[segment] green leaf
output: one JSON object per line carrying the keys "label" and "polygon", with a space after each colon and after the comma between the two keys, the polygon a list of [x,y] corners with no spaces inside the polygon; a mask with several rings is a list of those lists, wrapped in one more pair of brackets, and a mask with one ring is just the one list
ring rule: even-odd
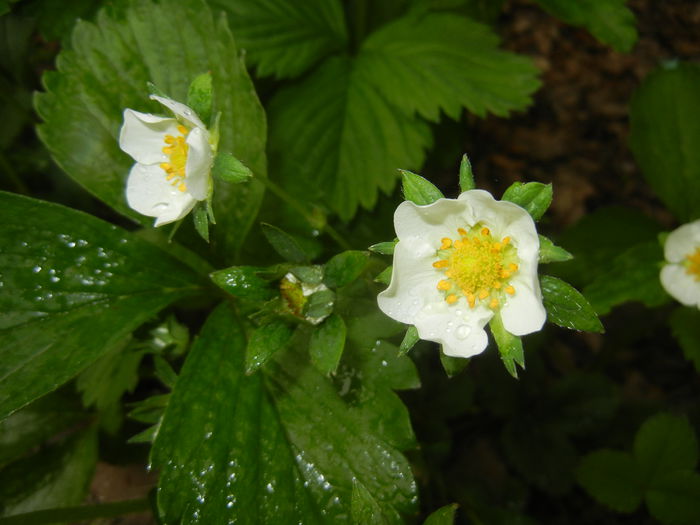
{"label": "green leaf", "polygon": [[16,412],[0,422],[0,468],[38,447],[50,438],[73,427],[91,416],[82,410],[78,399],[67,395],[60,391],[45,396]]}
{"label": "green leaf", "polygon": [[212,76],[210,72],[197,75],[189,86],[187,96],[187,104],[199,117],[204,124],[210,122],[212,113],[213,93]]}
{"label": "green leaf", "polygon": [[207,212],[206,205],[197,204],[193,211],[193,218],[195,229],[200,236],[207,242],[209,242],[209,217]]}
{"label": "green leaf", "polygon": [[567,283],[557,278],[549,276],[541,276],[540,281],[543,297],[543,301],[547,314],[548,320],[562,327],[576,330],[603,333],[604,328],[593,308],[583,295]]}
{"label": "green leaf", "polygon": [[589,454],[582,459],[576,471],[576,477],[579,484],[593,497],[601,503],[619,512],[630,513],[637,509],[641,502],[644,495],[644,487],[639,468],[633,457],[627,453],[602,449]]}
{"label": "green leaf", "polygon": [[681,63],[660,68],[648,76],[634,94],[631,102],[630,119],[630,145],[645,178],[659,197],[682,223],[700,217],[700,150],[697,146],[700,141],[700,66],[689,63]]}
{"label": "green leaf", "polygon": [[372,495],[362,483],[354,479],[351,501],[351,509],[352,523],[356,525],[385,525],[389,522],[385,520],[380,507]]}
{"label": "green leaf", "polygon": [[676,470],[693,470],[698,460],[698,446],[695,433],[686,418],[662,413],[649,418],[642,426],[637,433],[634,444],[634,455],[639,463],[643,479],[649,483],[653,484],[657,478],[666,473]]}
{"label": "green leaf", "polygon": [[310,295],[304,305],[303,314],[307,319],[320,320],[330,315],[333,310],[335,299],[335,293],[331,290],[326,289],[315,292]]}
{"label": "green leaf", "polygon": [[679,307],[672,312],[669,319],[670,326],[673,334],[681,347],[686,358],[694,364],[696,371],[700,372],[700,312],[697,308]]}
{"label": "green leaf", "polygon": [[[111,10],[120,14],[109,15],[107,10],[100,11],[95,23],[77,22],[69,45],[57,56],[57,71],[47,72],[42,79],[46,92],[37,94],[35,101],[37,111],[44,121],[38,128],[39,136],[61,168],[88,191],[121,213],[145,225],[152,225],[152,218],[142,216],[129,208],[125,198],[125,180],[134,161],[118,148],[118,137],[125,108],[166,115],[166,109],[156,102],[148,100],[147,81],[153,82],[176,100],[185,101],[191,80],[206,70],[211,72],[213,88],[213,113],[221,113],[219,150],[231,152],[261,177],[266,173],[265,144],[266,131],[264,114],[225,19],[213,16],[207,4],[200,0],[166,0],[157,4],[144,0],[135,0],[127,10]],[[214,207],[221,219],[214,233],[213,246],[221,253],[232,256],[238,251],[253,223],[262,198],[263,188],[259,183],[242,186],[219,186],[215,190]]]}
{"label": "green leaf", "polygon": [[550,239],[542,235],[538,235],[540,243],[539,258],[539,263],[564,262],[572,259],[573,255],[565,249],[555,245]]}
{"label": "green leaf", "polygon": [[395,246],[397,245],[398,239],[393,240],[395,241],[381,242],[373,245],[368,248],[371,252],[377,253],[383,255],[393,255]]}
{"label": "green leaf", "polygon": [[489,27],[467,18],[448,13],[433,13],[417,10],[378,29],[363,42],[358,58],[362,68],[371,73],[369,80],[380,93],[408,115],[418,114],[432,121],[438,121],[441,109],[452,119],[458,120],[464,108],[479,116],[485,116],[487,112],[506,117],[510,111],[523,109],[531,103],[531,94],[539,87],[538,72],[531,59],[498,49],[498,38]]}
{"label": "green leaf", "polygon": [[124,393],[133,391],[138,382],[139,376],[138,372],[141,361],[145,354],[144,350],[130,347],[128,338],[102,356],[79,375],[76,382],[76,387],[82,394],[83,404],[87,407],[94,406],[99,410],[111,409],[119,401]]}
{"label": "green leaf", "polygon": [[339,0],[306,0],[302,2],[290,2],[286,0],[212,0],[212,4],[228,11],[233,29],[240,46],[247,51],[247,59],[257,66],[257,73],[261,76],[274,75],[279,78],[298,76],[325,57],[346,48],[348,39],[343,8]]}
{"label": "green leaf", "polygon": [[502,200],[512,202],[522,207],[537,221],[542,217],[549,207],[552,201],[553,195],[552,185],[535,182],[525,183],[515,182],[506,190],[502,197]]}
{"label": "green leaf", "polygon": [[209,318],[187,357],[152,449],[152,462],[161,472],[157,498],[160,517],[165,523],[225,523],[229,521],[251,521],[263,523],[299,522],[316,524],[340,522],[350,516],[352,488],[355,479],[362,483],[373,496],[389,523],[401,523],[399,513],[410,514],[416,511],[415,488],[409,464],[399,452],[367,429],[366,423],[338,396],[332,383],[316,371],[292,344],[289,351],[279,354],[279,362],[270,362],[261,373],[247,376],[243,373],[245,338],[239,322],[230,308],[223,304]]}
{"label": "green leaf", "polygon": [[489,326],[492,334],[497,344],[502,362],[507,370],[516,380],[518,376],[516,364],[525,369],[525,364],[524,353],[521,338],[509,333],[504,326],[499,312],[497,312],[490,321]]}
{"label": "green leaf", "polygon": [[318,370],[325,375],[328,375],[335,372],[337,368],[344,349],[346,337],[346,325],[342,318],[336,314],[332,314],[319,325],[314,331],[311,336],[309,344],[309,349],[311,360]]}
{"label": "green leaf", "polygon": [[609,262],[607,270],[596,276],[592,283],[584,288],[584,293],[598,313],[602,315],[608,313],[613,307],[625,302],[638,301],[650,307],[661,305],[669,300],[668,295],[662,287],[659,279],[660,265],[664,259],[662,248],[657,241],[650,241],[632,247],[621,253]]}
{"label": "green leaf", "polygon": [[423,525],[454,525],[455,515],[458,508],[458,504],[450,504],[445,506],[444,506],[430,514],[424,522]]}
{"label": "green leaf", "polygon": [[463,358],[447,356],[441,349],[440,352],[440,360],[444,370],[448,377],[451,378],[455,376],[464,370],[468,365],[471,360],[467,358]]}
{"label": "green leaf", "polygon": [[632,49],[637,39],[637,31],[635,25],[635,17],[633,13],[625,4],[625,0],[536,0],[541,6],[555,16],[572,25],[584,27],[590,31],[598,40],[611,46],[617,51],[628,52]]}
{"label": "green leaf", "polygon": [[255,328],[250,337],[246,350],[246,373],[251,374],[268,362],[273,355],[284,348],[288,343],[294,331],[292,327],[285,322],[280,320],[275,320]]}
{"label": "green leaf", "polygon": [[174,301],[201,292],[202,279],[187,267],[152,245],[116,227],[88,215],[53,204],[0,192],[0,221],[3,225],[3,234],[0,238],[0,265],[3,269],[3,292],[0,303],[0,419],[67,381],[111,349],[145,321]]}
{"label": "green leaf", "polygon": [[403,355],[407,354],[420,339],[417,329],[414,325],[410,325],[407,329],[403,339],[400,345],[399,350],[400,354]]}
{"label": "green leaf", "polygon": [[324,282],[328,287],[337,288],[348,285],[360,276],[366,267],[368,263],[369,254],[364,251],[348,250],[332,257],[325,265]]}
{"label": "green leaf", "polygon": [[227,183],[238,184],[249,180],[253,175],[252,171],[239,160],[229,153],[221,152],[216,155],[211,175]]}
{"label": "green leaf", "polygon": [[0,470],[0,477],[4,480],[0,487],[0,516],[4,517],[49,508],[76,505],[82,502],[86,494],[97,460],[97,433],[93,427],[83,432],[47,446],[36,453],[18,460]]}
{"label": "green leaf", "polygon": [[425,205],[430,204],[441,198],[445,198],[441,191],[426,179],[418,175],[405,170],[399,170],[402,176],[402,186],[405,199],[413,202],[418,205]]}
{"label": "green leaf", "polygon": [[263,302],[271,299],[277,295],[278,291],[274,289],[269,281],[259,275],[267,269],[261,267],[243,266],[235,266],[214,272],[209,275],[214,283],[228,293],[237,298]]}
{"label": "green leaf", "polygon": [[270,244],[281,257],[290,262],[299,263],[306,262],[311,258],[294,237],[275,226],[265,223],[260,223],[263,233]]}
{"label": "green leaf", "polygon": [[324,267],[320,265],[311,265],[309,266],[303,266],[291,268],[289,271],[302,282],[308,284],[317,285],[322,283],[324,275]]}
{"label": "green leaf", "polygon": [[686,471],[678,471],[669,473],[654,481],[653,486],[647,491],[646,500],[650,514],[666,525],[695,525],[700,522],[700,506],[698,502],[700,498],[700,476],[696,472]]}
{"label": "green leaf", "polygon": [[[467,155],[464,154],[460,163],[459,172],[459,184],[461,192],[469,191],[476,188],[475,184],[474,177],[471,164]],[[447,510],[451,506],[447,506],[442,508]]]}
{"label": "green leaf", "polygon": [[425,157],[425,151],[431,143],[430,129],[422,120],[406,115],[391,105],[369,82],[376,72],[365,67],[356,59],[345,57],[334,57],[326,61],[309,76],[297,84],[279,90],[269,105],[271,163],[273,172],[280,175],[282,186],[303,200],[320,200],[346,220],[353,216],[359,205],[369,209],[376,204],[378,189],[388,194],[394,187],[398,173],[397,166],[418,170]]}

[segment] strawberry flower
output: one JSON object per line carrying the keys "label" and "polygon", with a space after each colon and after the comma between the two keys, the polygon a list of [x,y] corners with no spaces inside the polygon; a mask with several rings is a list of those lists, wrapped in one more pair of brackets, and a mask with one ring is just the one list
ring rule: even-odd
{"label": "strawberry flower", "polygon": [[660,280],[665,290],[674,298],[684,305],[700,307],[700,219],[690,223],[684,224],[669,234],[664,245],[664,252],[667,263],[662,268],[660,274]]}

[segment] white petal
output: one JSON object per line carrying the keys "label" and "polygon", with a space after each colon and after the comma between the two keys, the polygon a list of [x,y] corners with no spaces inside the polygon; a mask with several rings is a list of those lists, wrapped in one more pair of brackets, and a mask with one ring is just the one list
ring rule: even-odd
{"label": "white petal", "polygon": [[157,165],[145,165],[137,163],[132,167],[127,180],[126,197],[130,207],[143,215],[156,217],[155,226],[163,225],[180,219],[190,212],[196,201],[188,192],[181,192],[167,181],[165,172]]}
{"label": "white petal", "polygon": [[665,257],[667,261],[674,263],[680,262],[688,255],[692,254],[700,245],[700,219],[691,223],[685,224],[670,233],[667,238],[664,247]]}
{"label": "white petal", "polygon": [[535,281],[536,289],[534,290],[528,286],[523,282],[514,281],[515,294],[507,299],[501,310],[501,315],[505,329],[512,334],[518,336],[524,335],[538,331],[542,328],[546,319],[546,311],[543,305],[539,284]]}
{"label": "white petal", "polygon": [[172,118],[164,118],[145,113],[141,113],[127,108],[123,113],[124,123],[120,132],[119,142],[120,148],[138,162],[144,164],[154,164],[167,161],[167,157],[161,150],[165,146],[164,139],[166,134],[177,135],[177,121]]}
{"label": "white petal", "polygon": [[687,306],[700,306],[700,282],[696,281],[694,277],[686,272],[686,268],[678,264],[667,264],[662,269],[660,273],[660,280],[665,290],[673,297],[681,303]]}
{"label": "white petal", "polygon": [[161,97],[157,95],[151,95],[150,98],[157,101],[172,111],[176,116],[185,121],[189,128],[199,127],[200,128],[207,128],[202,122],[194,111],[186,105],[166,97]]}
{"label": "white petal", "polygon": [[443,275],[431,266],[435,256],[431,254],[421,256],[415,253],[407,243],[400,241],[395,247],[392,277],[389,287],[378,295],[378,305],[383,312],[390,317],[400,322],[413,325],[415,316],[429,302],[442,300],[442,296],[436,288],[438,282]]}
{"label": "white petal", "polygon": [[185,172],[188,191],[196,200],[205,200],[209,194],[210,177],[209,175],[213,159],[208,132],[202,128],[193,128],[188,135],[186,141],[189,146]]}
{"label": "white petal", "polygon": [[446,355],[454,357],[470,357],[480,353],[488,346],[488,336],[483,328],[494,314],[486,308],[479,306],[470,310],[463,297],[456,304],[448,305],[444,300],[427,306],[416,316],[414,323],[421,338],[442,344]]}
{"label": "white petal", "polygon": [[454,199],[441,199],[429,205],[419,206],[409,201],[405,201],[398,206],[394,216],[395,229],[398,239],[412,243],[415,250],[423,250],[428,249],[433,251],[439,247],[441,238],[446,237],[454,238],[457,234],[457,227],[470,227],[474,222],[468,217],[463,217],[466,206]]}

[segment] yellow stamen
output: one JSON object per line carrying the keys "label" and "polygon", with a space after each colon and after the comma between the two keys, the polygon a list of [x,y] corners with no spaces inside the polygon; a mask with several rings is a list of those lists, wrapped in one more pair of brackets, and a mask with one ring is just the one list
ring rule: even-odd
{"label": "yellow stamen", "polygon": [[171,144],[171,145],[175,143],[175,137],[174,137],[171,135],[166,135],[164,141],[167,144]]}
{"label": "yellow stamen", "polygon": [[518,269],[519,268],[517,264],[513,263],[510,263],[508,267],[511,272],[516,272]]}
{"label": "yellow stamen", "polygon": [[502,285],[503,284],[499,281],[494,281],[492,285],[493,288],[498,290],[501,289]]}
{"label": "yellow stamen", "polygon": [[467,294],[466,296],[470,308],[474,308],[475,304],[475,298],[474,294]]}
{"label": "yellow stamen", "polygon": [[507,270],[502,270],[500,274],[500,275],[502,279],[507,279],[511,276],[511,272],[510,272]]}
{"label": "yellow stamen", "polygon": [[169,172],[172,168],[172,166],[168,163],[161,163],[160,166],[160,168],[167,172]]}
{"label": "yellow stamen", "polygon": [[438,283],[437,288],[440,290],[445,291],[449,290],[452,286],[450,282],[446,280],[440,280]]}
{"label": "yellow stamen", "polygon": [[446,260],[438,260],[433,263],[433,267],[436,268],[445,268],[449,266],[449,262]]}
{"label": "yellow stamen", "polygon": [[453,294],[449,294],[445,299],[448,304],[452,304],[456,303],[458,299],[457,295]]}
{"label": "yellow stamen", "polygon": [[162,148],[162,152],[169,155],[170,154],[173,152],[173,148],[168,146]]}
{"label": "yellow stamen", "polygon": [[481,234],[484,236],[489,236],[490,234],[490,230],[486,227],[484,227],[483,229],[482,227]]}
{"label": "yellow stamen", "polygon": [[504,290],[507,294],[512,295],[516,294],[515,293],[515,289],[512,285],[508,285]]}
{"label": "yellow stamen", "polygon": [[498,307],[499,306],[499,302],[498,299],[494,298],[493,298],[489,304],[490,309],[494,309]]}
{"label": "yellow stamen", "polygon": [[185,183],[181,183],[178,185],[178,189],[180,192],[184,192],[188,189],[187,188],[185,184]]}
{"label": "yellow stamen", "polygon": [[501,242],[502,242],[503,245],[508,245],[510,243],[511,239],[509,236],[507,236],[503,238]]}
{"label": "yellow stamen", "polygon": [[458,228],[457,230],[460,235],[460,236],[465,237],[467,236],[467,231],[463,228]]}
{"label": "yellow stamen", "polygon": [[442,242],[440,249],[443,250],[450,248],[452,245],[452,240],[449,238],[446,237],[441,239],[441,244]]}
{"label": "yellow stamen", "polygon": [[182,125],[178,125],[177,128],[178,131],[183,135],[187,135],[188,131],[186,127]]}
{"label": "yellow stamen", "polygon": [[499,252],[503,249],[503,245],[501,243],[497,242],[492,245],[494,251]]}
{"label": "yellow stamen", "polygon": [[478,296],[480,300],[482,300],[489,296],[489,292],[487,290],[483,289],[484,290],[480,290]]}

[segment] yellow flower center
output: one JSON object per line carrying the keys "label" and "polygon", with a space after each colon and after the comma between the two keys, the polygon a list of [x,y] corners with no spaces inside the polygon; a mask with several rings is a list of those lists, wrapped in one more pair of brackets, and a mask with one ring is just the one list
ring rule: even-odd
{"label": "yellow flower center", "polygon": [[166,180],[171,182],[171,185],[175,187],[181,192],[185,192],[187,189],[185,182],[186,175],[185,171],[189,146],[186,142],[186,138],[189,131],[184,125],[178,125],[177,129],[180,135],[176,136],[167,134],[164,139],[165,145],[162,150],[169,158],[169,162],[160,163],[160,167],[166,172]]}
{"label": "yellow flower center", "polygon": [[433,263],[433,267],[444,272],[445,278],[438,282],[437,289],[443,293],[447,304],[456,304],[460,297],[465,297],[470,308],[474,308],[477,302],[482,302],[492,309],[498,308],[504,298],[504,294],[515,295],[515,288],[509,284],[509,279],[519,270],[517,252],[508,236],[499,240],[493,237],[489,229],[479,223],[468,230],[458,228],[459,237],[455,239],[445,238],[441,239],[441,245],[437,252],[438,260]]}
{"label": "yellow flower center", "polygon": [[684,265],[686,269],[686,273],[693,276],[696,281],[700,281],[700,247],[698,247],[693,253],[686,256],[685,258]]}

